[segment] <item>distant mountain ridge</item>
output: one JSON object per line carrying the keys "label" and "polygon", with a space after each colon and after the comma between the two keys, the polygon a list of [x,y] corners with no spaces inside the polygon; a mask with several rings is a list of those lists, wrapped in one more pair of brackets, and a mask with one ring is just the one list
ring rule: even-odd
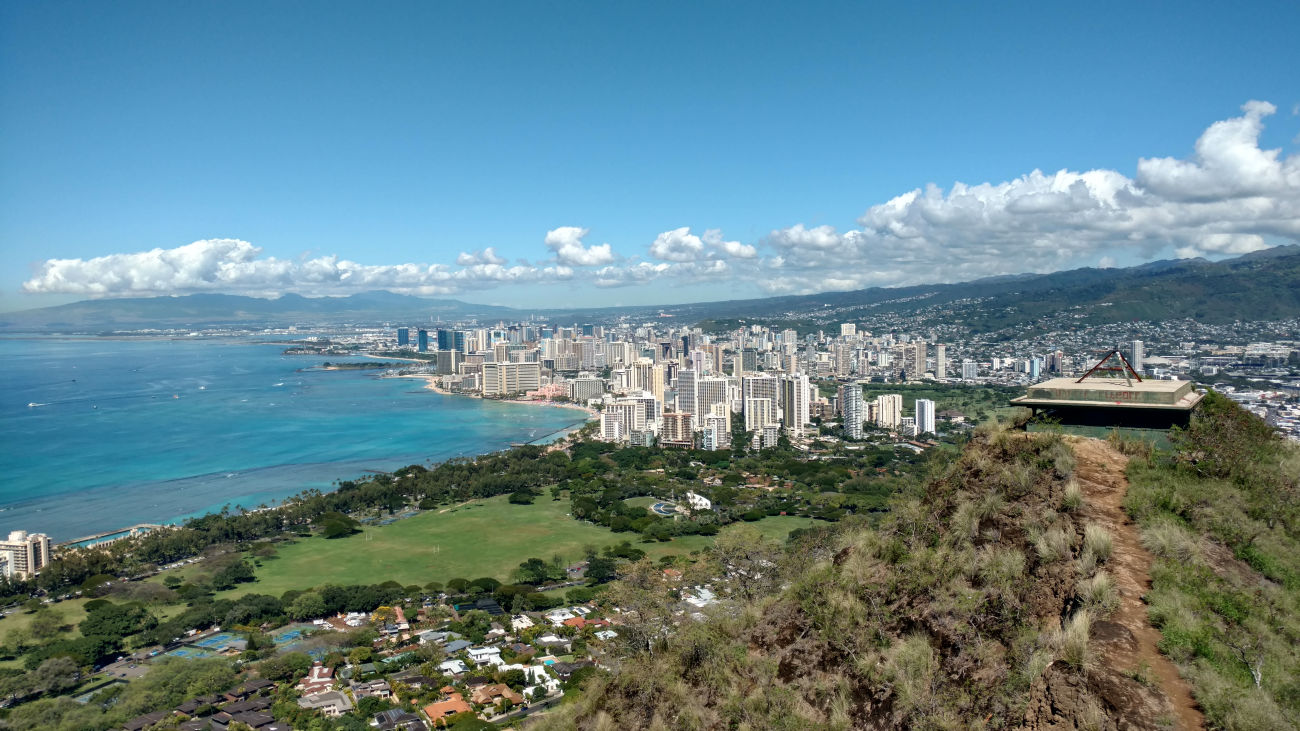
{"label": "distant mountain ridge", "polygon": [[670,315],[678,322],[753,320],[795,321],[809,324],[861,320],[886,312],[905,314],[957,302],[943,314],[943,319],[981,332],[1011,327],[1069,308],[1078,309],[1091,323],[1189,318],[1216,325],[1241,320],[1272,320],[1300,317],[1300,246],[1282,246],[1216,262],[1203,259],[1163,260],[1126,268],[1085,268],[1046,274],[1004,275],[955,284],[936,284],[661,306],[524,309],[468,303],[453,299],[428,299],[378,290],[344,297],[306,297],[292,293],[273,299],[217,294],[93,300],[0,315],[0,332],[96,332],[122,330],[344,324],[372,325],[400,322],[414,326],[468,320],[520,319],[532,313],[556,321],[604,322],[622,317],[646,318]]}

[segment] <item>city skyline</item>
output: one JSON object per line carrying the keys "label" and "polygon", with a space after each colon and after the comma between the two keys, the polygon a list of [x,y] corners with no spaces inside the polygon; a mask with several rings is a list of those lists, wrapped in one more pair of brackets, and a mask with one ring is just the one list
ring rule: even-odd
{"label": "city skyline", "polygon": [[[974,279],[982,276],[1133,263],[1182,256],[1220,257],[1300,240],[1300,102],[1285,69],[1300,66],[1300,52],[1284,39],[1296,7],[1279,3],[1264,27],[1250,18],[1115,7],[1088,11],[1032,8],[993,17],[976,8],[947,8],[942,18],[835,6],[801,12],[754,7],[742,17],[714,8],[572,12],[535,8],[498,12],[402,5],[364,16],[333,7],[305,19],[286,7],[251,13],[252,6],[153,9],[131,4],[90,10],[57,5],[6,8],[3,77],[4,140],[0,142],[4,282],[0,284],[0,311],[92,298],[200,292],[333,295],[376,289],[512,306],[563,296],[566,305],[660,304]],[[1051,69],[1028,70],[1020,58],[1052,58]],[[661,52],[659,37],[680,38],[675,54]],[[1137,68],[1146,81],[1116,81]]]}

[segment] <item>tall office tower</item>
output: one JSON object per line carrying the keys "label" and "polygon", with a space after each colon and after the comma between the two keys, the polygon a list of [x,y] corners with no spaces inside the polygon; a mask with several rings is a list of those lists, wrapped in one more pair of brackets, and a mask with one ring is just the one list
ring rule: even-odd
{"label": "tall office tower", "polygon": [[1140,373],[1143,367],[1144,351],[1144,343],[1140,340],[1133,340],[1130,344],[1130,363],[1134,369]]}
{"label": "tall office tower", "polygon": [[901,424],[903,404],[902,394],[882,394],[876,398],[876,424],[882,428],[895,429]]}
{"label": "tall office tower", "polygon": [[856,324],[852,323],[842,323],[840,326],[840,333],[841,337],[850,338],[856,337],[857,332],[856,329]]}
{"label": "tall office tower", "polygon": [[570,380],[568,386],[568,397],[576,403],[585,405],[588,400],[599,398],[605,393],[606,382],[602,378],[586,375]]}
{"label": "tall office tower", "polygon": [[466,354],[469,352],[469,333],[466,331],[454,331],[452,334],[452,348]]}
{"label": "tall office tower", "polygon": [[438,350],[435,354],[435,368],[437,373],[442,374],[453,374],[457,372],[457,367],[461,359],[461,352],[452,350]]}
{"label": "tall office tower", "polygon": [[437,350],[450,350],[454,349],[454,335],[451,331],[444,329],[436,329],[436,340]]}
{"label": "tall office tower", "polygon": [[0,540],[0,563],[4,568],[5,575],[26,579],[36,574],[49,563],[51,557],[49,536],[40,533],[30,534],[25,531],[18,530],[10,532],[7,540]]}
{"label": "tall office tower", "polygon": [[581,326],[581,332],[583,336],[594,336],[595,332],[595,326],[590,323],[586,323]]}
{"label": "tall office tower", "polygon": [[724,346],[711,344],[706,346],[706,351],[711,361],[712,371],[717,374],[723,373],[724,357]]}
{"label": "tall office tower", "polygon": [[[757,427],[777,422],[777,409],[780,397],[780,382],[775,376],[765,375],[763,376],[747,376],[742,379],[742,406],[745,418],[746,430],[752,431]],[[762,410],[759,414],[750,415],[751,407]]]}
{"label": "tall office tower", "polygon": [[484,396],[500,396],[536,390],[541,387],[540,363],[482,363],[482,392]]}
{"label": "tall office tower", "polygon": [[729,448],[731,444],[730,419],[725,417],[715,416],[710,416],[705,418],[702,425],[704,448],[713,450]]}
{"label": "tall office tower", "polygon": [[592,339],[584,338],[578,342],[580,367],[584,369],[592,369],[596,367],[597,353],[596,344]]}
{"label": "tall office tower", "polygon": [[739,353],[742,363],[742,371],[748,373],[752,373],[758,369],[758,351],[754,348],[743,348]]}
{"label": "tall office tower", "polygon": [[745,430],[752,432],[760,429],[770,424],[778,423],[775,402],[768,398],[746,398],[743,403]]}
{"label": "tall office tower", "polygon": [[780,403],[782,424],[789,434],[800,435],[810,420],[809,396],[810,384],[807,375],[785,375],[780,378]]}
{"label": "tall office tower", "polygon": [[848,378],[851,372],[853,349],[849,344],[838,343],[834,347],[834,364],[836,377],[841,378]]}
{"label": "tall office tower", "polygon": [[409,328],[402,327],[397,329],[397,334],[398,346],[405,346],[409,345]]}
{"label": "tall office tower", "polygon": [[492,345],[492,361],[500,363],[509,361],[508,352],[508,345],[503,342]]}
{"label": "tall office tower", "polygon": [[1054,352],[1054,372],[1061,374],[1065,372],[1065,357],[1062,350],[1059,349]]}
{"label": "tall office tower", "polygon": [[927,370],[926,366],[927,360],[927,345],[925,340],[918,340],[914,342],[913,351],[913,361],[907,367],[911,380],[919,380]]}
{"label": "tall office tower", "polygon": [[947,364],[946,345],[942,344],[936,344],[935,349],[935,358],[936,362],[935,367],[935,376],[939,379],[945,379],[947,376]]}
{"label": "tall office tower", "polygon": [[978,377],[978,365],[976,362],[969,360],[964,360],[962,363],[962,379],[966,381],[975,381]]}
{"label": "tall office tower", "polygon": [[650,380],[644,387],[659,401],[661,405],[665,405],[665,396],[666,384],[669,379],[667,373],[667,366],[662,363],[655,363],[650,370]]}
{"label": "tall office tower", "polygon": [[797,331],[793,329],[787,329],[782,332],[781,337],[783,345],[792,346],[797,348],[798,340]]}
{"label": "tall office tower", "polygon": [[864,402],[861,384],[855,383],[842,384],[839,388],[839,399],[840,409],[844,431],[847,436],[854,439],[859,439],[863,438],[864,410]]}
{"label": "tall office tower", "polygon": [[624,426],[625,432],[644,431],[647,426],[644,407],[637,399],[620,398],[606,408],[604,413],[612,412],[616,414]]}
{"label": "tall office tower", "polygon": [[925,433],[936,434],[935,421],[935,402],[927,399],[917,399],[915,402],[915,422],[917,434]]}
{"label": "tall office tower", "polygon": [[621,415],[612,411],[606,411],[601,413],[600,418],[600,437],[602,441],[611,442],[621,442],[627,437],[627,431],[625,426],[621,419]]}
{"label": "tall office tower", "polygon": [[633,388],[644,389],[649,390],[651,378],[650,374],[654,364],[648,359],[639,359],[630,364],[629,368],[631,372],[631,384]]}
{"label": "tall office tower", "polygon": [[661,413],[661,403],[646,391],[641,391],[632,394],[622,400],[636,402],[643,413],[643,418],[646,425],[659,420]]}
{"label": "tall office tower", "polygon": [[779,399],[779,381],[776,376],[766,375],[747,375],[740,380],[741,388],[741,398],[745,399],[754,398],[763,398],[771,400],[775,405]]}
{"label": "tall office tower", "polygon": [[689,448],[693,446],[693,416],[689,413],[664,411],[663,416],[663,424],[660,434],[660,444],[664,446],[683,447]]}
{"label": "tall office tower", "polygon": [[697,383],[697,371],[693,369],[680,369],[677,374],[676,401],[677,411],[689,414],[694,418],[698,418],[699,411],[697,407],[698,396]]}
{"label": "tall office tower", "polygon": [[1029,360],[1029,373],[1031,380],[1038,381],[1041,376],[1041,361],[1036,355]]}
{"label": "tall office tower", "polygon": [[726,413],[730,413],[729,378],[706,377],[697,379],[696,388],[696,423],[702,423],[704,417],[714,413],[714,406],[721,405]]}
{"label": "tall office tower", "polygon": [[418,342],[418,352],[428,352],[428,332],[423,329],[419,329],[417,334]]}
{"label": "tall office tower", "polygon": [[630,369],[624,368],[615,368],[611,370],[611,377],[612,387],[614,391],[622,393],[632,389],[632,373]]}

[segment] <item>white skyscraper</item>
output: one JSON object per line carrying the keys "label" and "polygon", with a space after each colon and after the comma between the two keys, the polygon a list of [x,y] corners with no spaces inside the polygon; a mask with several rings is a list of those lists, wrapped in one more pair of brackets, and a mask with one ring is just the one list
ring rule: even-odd
{"label": "white skyscraper", "polygon": [[1143,367],[1144,351],[1144,343],[1140,340],[1133,340],[1130,344],[1130,363],[1135,370],[1141,373]]}
{"label": "white skyscraper", "polygon": [[691,415],[695,423],[701,423],[699,419],[697,382],[696,378],[697,372],[693,369],[680,369],[677,374],[676,400],[678,412],[686,413]]}
{"label": "white skyscraper", "polygon": [[842,323],[840,326],[840,334],[842,337],[849,338],[856,337],[856,324],[852,323]]}
{"label": "white skyscraper", "polygon": [[876,398],[876,422],[879,427],[890,429],[897,429],[901,423],[903,400],[901,394],[882,394]]}
{"label": "white skyscraper", "polygon": [[915,422],[917,434],[925,433],[936,434],[935,421],[935,405],[934,401],[926,399],[917,399],[915,403]]}
{"label": "white skyscraper", "polygon": [[725,409],[724,413],[729,413],[731,400],[728,391],[729,379],[713,377],[699,378],[696,383],[696,390],[695,415],[697,424],[703,424],[704,418],[715,413],[714,407],[721,404]]}
{"label": "white skyscraper", "polygon": [[854,439],[861,439],[863,435],[863,424],[865,420],[865,410],[861,384],[855,383],[840,385],[839,392],[840,408],[845,435]]}
{"label": "white skyscraper", "polygon": [[947,377],[947,366],[946,345],[942,344],[936,344],[935,348],[936,352],[935,359],[935,376],[939,379],[943,379]]}
{"label": "white skyscraper", "polygon": [[966,381],[973,381],[978,379],[978,365],[975,361],[966,360],[962,362],[962,379]]}
{"label": "white skyscraper", "polygon": [[782,424],[789,434],[802,434],[805,426],[810,421],[809,392],[811,387],[807,375],[785,375],[781,379],[781,388],[780,401]]}

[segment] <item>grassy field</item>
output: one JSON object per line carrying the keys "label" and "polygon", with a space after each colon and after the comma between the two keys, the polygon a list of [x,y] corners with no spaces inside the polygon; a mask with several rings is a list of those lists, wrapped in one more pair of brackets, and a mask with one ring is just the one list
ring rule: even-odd
{"label": "grassy field", "polygon": [[[63,601],[50,605],[50,609],[58,614],[65,630],[51,640],[72,638],[80,635],[75,626],[86,618],[85,603],[89,600],[82,598],[77,598]],[[6,638],[16,630],[25,631],[35,615],[27,613],[21,609],[0,620],[0,639]],[[0,667],[19,667],[23,664],[20,659],[5,661],[0,661]]]}
{"label": "grassy field", "polygon": [[[602,547],[627,540],[654,558],[670,554],[685,554],[711,545],[713,538],[689,535],[666,543],[640,543],[637,534],[616,532],[567,517],[569,502],[542,498],[532,505],[512,505],[502,496],[470,503],[442,512],[428,512],[342,539],[308,538],[280,548],[277,557],[263,560],[255,582],[235,588],[221,596],[235,596],[253,592],[278,595],[289,589],[302,589],[327,583],[360,584],[395,580],[403,584],[424,584],[459,577],[469,579],[488,576],[507,581],[517,565],[531,556],[548,560],[558,554],[568,563],[580,559],[586,546]],[[811,519],[777,516],[750,524],[765,535],[782,541],[791,530],[811,524]]]}

